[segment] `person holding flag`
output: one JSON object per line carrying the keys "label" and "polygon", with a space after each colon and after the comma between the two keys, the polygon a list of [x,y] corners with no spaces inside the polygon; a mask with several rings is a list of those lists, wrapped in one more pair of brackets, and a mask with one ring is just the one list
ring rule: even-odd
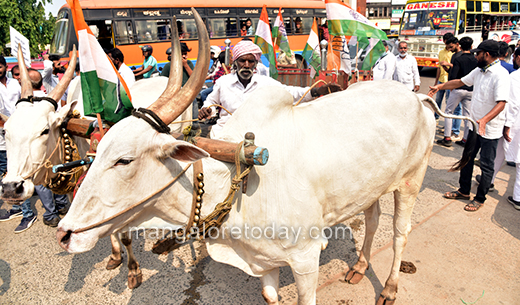
{"label": "person holding flag", "polygon": [[272,34],[270,29],[269,22],[266,5],[264,5],[261,14],[260,19],[257,26],[254,43],[259,46],[262,52],[267,58],[269,62],[269,70],[271,78],[278,79],[278,71],[276,66],[276,62],[273,44],[272,39]]}
{"label": "person holding flag", "polygon": [[384,31],[381,30],[374,25],[364,16],[354,10],[345,3],[344,3],[339,0],[325,0],[328,24],[329,32],[330,36],[357,36],[357,40],[359,41],[363,38],[368,39],[369,43],[366,49],[366,56],[362,64],[362,70],[370,70],[385,51],[382,41],[388,39]]}
{"label": "person holding flag", "polygon": [[297,68],[297,62],[295,56],[290,48],[289,42],[287,36],[286,30],[283,21],[282,13],[282,9],[280,6],[272,31],[272,35],[273,43],[275,50],[279,50],[279,54],[277,60],[278,68]]}
{"label": "person holding flag", "polygon": [[227,110],[218,110],[220,114],[217,124],[212,127],[211,134],[211,138],[215,138],[229,119],[234,111],[252,95],[256,90],[270,86],[280,86],[286,89],[293,97],[295,103],[303,96],[303,102],[309,101],[316,97],[341,90],[340,86],[336,84],[329,84],[316,88],[312,88],[308,95],[309,87],[302,87],[288,86],[284,85],[270,77],[265,76],[253,73],[260,59],[263,51],[257,45],[250,41],[246,40],[242,40],[233,47],[233,62],[235,73],[224,75],[215,83],[213,91],[207,98],[202,108],[199,112],[199,120],[206,119],[216,114],[217,110],[209,106],[216,105],[220,105]]}
{"label": "person holding flag", "polygon": [[98,119],[98,125],[102,127],[101,119],[115,123],[131,114],[132,106],[130,92],[126,83],[102,48],[89,27],[85,21],[79,0],[66,0],[71,8],[74,25],[77,32],[79,47],[79,59],[81,63],[80,70],[82,95],[85,115],[96,115]]}

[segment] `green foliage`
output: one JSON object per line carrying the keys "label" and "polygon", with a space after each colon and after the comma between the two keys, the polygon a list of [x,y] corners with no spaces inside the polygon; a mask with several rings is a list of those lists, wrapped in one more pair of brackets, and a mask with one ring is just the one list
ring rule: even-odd
{"label": "green foliage", "polygon": [[32,57],[36,57],[43,50],[45,46],[51,42],[52,36],[54,30],[55,18],[50,14],[46,18],[44,6],[47,3],[52,3],[52,0],[0,0],[0,54],[6,56],[10,56],[10,50],[4,46],[10,42],[10,35],[9,26],[12,26],[29,40]]}

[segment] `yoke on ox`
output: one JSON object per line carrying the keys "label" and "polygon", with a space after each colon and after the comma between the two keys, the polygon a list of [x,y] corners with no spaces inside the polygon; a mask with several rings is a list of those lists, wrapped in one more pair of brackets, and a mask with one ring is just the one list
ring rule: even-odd
{"label": "yoke on ox", "polygon": [[[278,304],[279,267],[291,266],[298,290],[298,304],[315,304],[320,252],[327,246],[327,239],[314,233],[326,227],[331,227],[363,211],[366,218],[366,236],[359,259],[347,276],[347,280],[354,284],[360,281],[368,267],[372,242],[380,216],[379,197],[393,191],[395,202],[394,227],[394,259],[388,279],[377,303],[392,304],[396,297],[401,256],[411,228],[410,217],[425,174],[435,135],[435,120],[432,112],[422,102],[434,103],[430,98],[412,93],[403,85],[390,81],[358,83],[346,90],[294,107],[291,95],[279,88],[265,88],[241,106],[223,128],[221,139],[238,143],[246,132],[255,132],[257,143],[269,149],[270,160],[266,166],[254,168],[249,174],[246,194],[235,195],[232,209],[221,225],[218,236],[205,239],[210,256],[217,261],[237,267],[252,276],[260,277],[263,286],[262,295],[269,304]],[[137,117],[128,117],[112,127],[98,147],[97,155],[67,215],[59,224],[57,239],[62,247],[73,254],[93,249],[99,239],[115,232],[133,227],[160,228],[190,228],[193,187],[196,182],[192,167],[185,169],[191,162],[201,160],[204,171],[205,195],[200,214],[202,218],[212,213],[216,205],[226,197],[237,169],[235,164],[218,161],[196,146],[174,139],[171,135],[159,131],[146,121]],[[166,125],[189,104],[204,81],[205,71],[199,68],[184,88],[174,87],[167,89],[173,98],[158,99],[150,108]],[[275,226],[272,238],[245,238],[244,226],[264,228]],[[206,31],[200,34],[204,48],[209,43]],[[168,181],[178,176],[176,182],[157,192]],[[298,237],[290,232],[302,231]],[[143,204],[134,206],[142,198]],[[233,232],[242,232],[239,237]]]}

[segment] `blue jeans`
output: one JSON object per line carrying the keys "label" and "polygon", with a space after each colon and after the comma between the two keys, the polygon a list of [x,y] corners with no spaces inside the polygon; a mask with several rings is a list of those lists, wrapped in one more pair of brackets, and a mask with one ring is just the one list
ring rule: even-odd
{"label": "blue jeans", "polygon": [[23,218],[29,218],[34,216],[35,215],[33,210],[32,209],[30,201],[30,199],[26,199],[21,205],[13,205],[11,209],[14,212],[18,212],[21,210],[23,214]]}
{"label": "blue jeans", "polygon": [[47,188],[42,185],[36,185],[35,190],[38,195],[39,196],[43,206],[46,210],[43,216],[44,219],[49,221],[58,216],[58,210],[68,205],[68,199],[67,195],[61,195],[53,194],[51,190]]}
{"label": "blue jeans", "polygon": [[[439,109],[441,109],[442,101],[445,95],[446,95],[446,100],[448,100],[450,92],[449,90],[439,90],[436,95],[436,104],[437,104]],[[438,119],[439,117],[439,116],[436,112],[435,114],[435,118]],[[443,84],[440,82],[436,83],[439,84]]]}
{"label": "blue jeans", "polygon": [[[452,131],[454,134],[459,135],[460,131],[461,121],[460,119],[453,119],[452,122]],[[462,109],[460,103],[459,103],[452,114],[460,116],[462,115]],[[447,96],[446,100],[448,98]]]}
{"label": "blue jeans", "polygon": [[7,169],[7,157],[6,152],[5,150],[1,150],[0,153],[0,177],[4,175],[6,173]]}
{"label": "blue jeans", "polygon": [[[486,139],[477,134],[477,138],[474,150],[467,165],[462,168],[459,179],[459,186],[460,184],[459,192],[466,195],[470,194],[472,174],[473,173],[474,160],[480,149],[480,157],[481,179],[477,189],[477,193],[473,199],[481,203],[485,202],[487,194],[493,178],[494,170],[494,163],[499,139]],[[468,139],[471,137],[474,131],[469,130]]]}
{"label": "blue jeans", "polygon": [[203,103],[207,98],[208,95],[213,91],[213,87],[209,87],[209,88],[202,90],[200,94],[201,94],[201,99]]}

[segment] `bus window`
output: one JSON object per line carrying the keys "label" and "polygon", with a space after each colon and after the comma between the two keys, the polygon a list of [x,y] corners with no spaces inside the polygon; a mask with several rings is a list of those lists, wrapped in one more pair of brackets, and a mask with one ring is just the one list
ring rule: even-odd
{"label": "bus window", "polygon": [[[260,18],[240,18],[240,22],[241,36],[254,36],[256,32],[256,27],[258,23],[259,19]],[[242,31],[244,30],[246,31],[246,35],[242,35]],[[244,28],[245,25],[245,30]]]}
{"label": "bus window", "polygon": [[312,27],[313,21],[313,17],[297,17],[295,18],[294,19],[294,24],[293,33],[296,34],[309,34]]}
{"label": "bus window", "polygon": [[499,8],[500,6],[499,2],[491,2],[491,12],[499,12]]}
{"label": "bus window", "polygon": [[210,37],[216,38],[221,37],[232,37],[237,36],[238,32],[237,22],[236,18],[209,18],[210,32]]}
{"label": "bus window", "polygon": [[292,26],[291,19],[290,17],[286,17],[285,19],[284,17],[284,25],[286,30],[286,34],[287,32],[288,34],[292,32]]}
{"label": "bus window", "polygon": [[196,26],[195,20],[193,19],[183,19],[182,21],[184,24],[184,30],[186,34],[185,37],[185,39],[189,38],[192,39],[197,39],[198,37],[198,32]]}
{"label": "bus window", "polygon": [[476,12],[481,12],[482,10],[482,5],[481,1],[476,1]]}
{"label": "bus window", "polygon": [[517,3],[510,3],[509,5],[509,9],[511,13],[515,13],[517,9]]}
{"label": "bus window", "polygon": [[467,4],[467,11],[470,12],[474,12],[475,10],[475,6],[474,1],[468,1]]}
{"label": "bus window", "polygon": [[128,20],[124,21],[115,21],[114,23],[115,35],[116,45],[125,44],[129,44],[134,43],[133,31],[132,22]]}
{"label": "bus window", "polygon": [[98,20],[92,21],[87,23],[97,39],[103,49],[110,49],[114,48],[114,44],[112,40],[112,24],[111,20]]}
{"label": "bus window", "polygon": [[460,11],[460,15],[459,24],[458,33],[461,34],[465,32],[465,22],[464,22],[466,17],[464,16],[466,15],[464,10],[462,10]]}
{"label": "bus window", "polygon": [[66,17],[61,19],[57,20],[54,30],[54,34],[50,45],[50,53],[55,54],[64,54],[67,50],[67,37],[69,33],[69,21]]}
{"label": "bus window", "polygon": [[150,42],[162,40],[168,40],[170,31],[169,20],[135,20],[135,29],[138,41],[138,43]]}

